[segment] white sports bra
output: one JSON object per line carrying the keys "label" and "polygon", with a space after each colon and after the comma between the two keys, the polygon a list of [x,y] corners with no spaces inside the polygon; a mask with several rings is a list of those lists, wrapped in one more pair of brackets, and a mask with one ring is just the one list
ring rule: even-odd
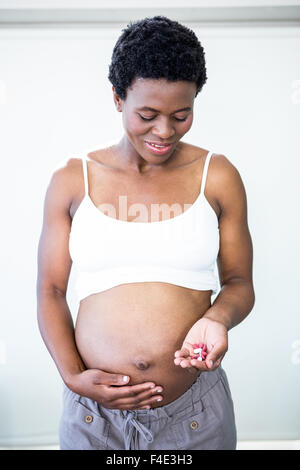
{"label": "white sports bra", "polygon": [[215,272],[216,260],[219,250],[219,231],[217,215],[209,203],[204,194],[207,172],[212,152],[208,152],[204,167],[200,193],[194,203],[178,215],[172,218],[150,222],[130,222],[109,216],[97,208],[89,196],[88,187],[87,155],[82,156],[85,194],[73,218],[69,241],[69,249],[71,258],[76,271],[75,287],[79,301],[88,296],[122,284],[141,282],[163,282],[198,290],[213,290],[211,295],[217,292],[218,278]]}

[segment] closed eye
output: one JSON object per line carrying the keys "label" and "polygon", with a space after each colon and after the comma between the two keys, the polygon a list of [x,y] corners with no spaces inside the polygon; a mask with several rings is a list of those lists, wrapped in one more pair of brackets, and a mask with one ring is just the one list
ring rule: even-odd
{"label": "closed eye", "polygon": [[[140,115],[139,115],[142,120],[147,121],[153,121],[151,120],[155,119],[155,117],[151,118],[145,118]],[[176,118],[174,117],[175,120],[178,121],[182,122],[186,120],[188,118],[186,117],[182,119]]]}

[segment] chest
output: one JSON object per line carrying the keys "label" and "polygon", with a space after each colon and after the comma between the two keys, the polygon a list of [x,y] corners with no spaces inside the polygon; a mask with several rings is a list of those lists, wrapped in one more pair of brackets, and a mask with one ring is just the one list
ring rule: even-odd
{"label": "chest", "polygon": [[[199,197],[202,175],[202,168],[195,166],[190,168],[170,171],[166,174],[154,173],[148,176],[134,176],[105,169],[95,172],[90,167],[88,172],[89,184],[88,197],[96,209],[111,218],[136,223],[150,223],[175,218],[192,207]],[[217,200],[206,185],[205,192],[205,198],[218,219],[220,215],[220,207]],[[72,219],[80,204],[80,199],[74,199],[70,212]]]}

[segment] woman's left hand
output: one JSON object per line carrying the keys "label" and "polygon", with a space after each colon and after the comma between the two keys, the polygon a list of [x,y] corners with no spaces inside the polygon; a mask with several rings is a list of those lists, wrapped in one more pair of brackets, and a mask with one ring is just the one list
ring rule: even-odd
{"label": "woman's left hand", "polygon": [[[174,361],[175,365],[179,365],[184,368],[190,368],[202,371],[211,371],[216,369],[220,364],[228,349],[228,332],[226,327],[220,322],[212,320],[208,318],[202,317],[192,327],[187,334],[180,349],[175,352],[175,357]],[[190,357],[195,355],[193,351],[193,344],[198,344],[203,342],[207,347],[207,356],[205,360],[201,361]]]}

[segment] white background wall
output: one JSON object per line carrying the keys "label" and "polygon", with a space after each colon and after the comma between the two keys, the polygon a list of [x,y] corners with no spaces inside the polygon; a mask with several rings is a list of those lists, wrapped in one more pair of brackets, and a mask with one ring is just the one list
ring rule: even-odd
{"label": "white background wall", "polygon": [[[298,25],[242,24],[201,24],[184,22],[198,34],[206,53],[208,81],[195,101],[194,125],[184,140],[226,155],[238,169],[244,182],[248,199],[248,220],[254,247],[254,282],[257,302],[250,316],[229,333],[229,350],[222,364],[228,375],[234,399],[239,439],[300,439],[300,354],[299,247],[299,202],[300,44],[300,29]],[[37,248],[41,228],[44,197],[51,173],[56,164],[67,156],[100,146],[111,140],[117,140],[122,134],[121,114],[115,111],[107,75],[113,46],[126,23],[67,27],[7,26],[0,28],[0,131],[1,177],[0,194],[1,212],[0,376],[1,390],[0,413],[0,445],[56,443],[58,422],[61,409],[61,379],[40,337],[36,319],[36,304]],[[69,304],[75,320],[77,308],[74,298],[72,273],[68,295]]]}

